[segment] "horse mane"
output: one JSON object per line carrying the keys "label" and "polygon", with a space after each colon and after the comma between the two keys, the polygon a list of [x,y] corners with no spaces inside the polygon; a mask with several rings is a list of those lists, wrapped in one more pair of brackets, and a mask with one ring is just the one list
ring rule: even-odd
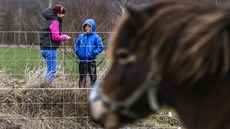
{"label": "horse mane", "polygon": [[142,18],[136,19],[132,18],[135,14],[130,14],[125,20],[131,22],[135,22],[140,25],[138,30],[132,38],[137,39],[143,39],[138,43],[142,44],[143,49],[151,51],[151,58],[159,64],[158,69],[160,73],[170,76],[179,83],[187,82],[188,80],[193,84],[207,76],[212,77],[220,77],[228,72],[230,67],[230,53],[229,32],[230,10],[222,7],[206,5],[201,3],[180,1],[172,0],[174,1],[165,1],[156,3],[151,6],[140,11],[136,11]]}

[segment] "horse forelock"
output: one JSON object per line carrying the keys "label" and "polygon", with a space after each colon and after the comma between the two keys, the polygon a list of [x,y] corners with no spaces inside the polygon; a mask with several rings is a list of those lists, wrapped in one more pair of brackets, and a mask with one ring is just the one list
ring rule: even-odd
{"label": "horse forelock", "polygon": [[[172,76],[179,84],[189,80],[193,83],[195,83],[207,75],[216,76],[223,75],[229,71],[230,65],[229,27],[230,17],[230,10],[219,7],[211,7],[207,5],[197,3],[193,3],[176,1],[172,1],[171,3],[164,2],[152,5],[152,6],[142,10],[139,13],[148,17],[148,19],[143,25],[138,28],[136,33],[132,37],[132,41],[138,40],[140,42],[134,42],[139,44],[140,53],[146,50],[146,52],[151,51],[150,57],[160,65],[159,73],[163,73]],[[122,33],[134,33],[120,28],[128,21],[132,20],[132,16],[125,18],[118,28],[117,32],[126,31]],[[113,55],[117,49],[114,46],[112,53]],[[122,37],[126,40],[131,37]],[[140,20],[139,18],[134,20]]]}

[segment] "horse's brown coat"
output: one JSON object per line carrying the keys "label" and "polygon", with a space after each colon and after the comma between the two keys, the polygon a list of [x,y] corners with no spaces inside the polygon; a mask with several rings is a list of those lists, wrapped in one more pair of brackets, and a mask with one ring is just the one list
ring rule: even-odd
{"label": "horse's brown coat", "polygon": [[[117,28],[112,44],[111,57],[112,57],[111,68],[103,80],[101,86],[101,90],[110,98],[114,100],[123,100],[145,81],[148,72],[152,66],[152,62],[155,62],[154,68],[157,72],[153,73],[162,76],[162,82],[157,92],[160,105],[167,105],[173,107],[177,111],[185,125],[189,129],[229,129],[230,127],[230,62],[230,44],[229,40],[230,36],[230,9],[207,5],[199,3],[179,1],[163,1],[138,11],[130,10],[129,15],[125,17],[121,23]],[[132,109],[142,115],[143,117],[150,113],[146,98],[144,94]],[[122,115],[121,120],[126,119]]]}
{"label": "horse's brown coat", "polygon": [[[121,32],[120,34],[118,30],[117,36],[115,36],[114,46],[112,49],[112,60],[117,60],[115,56],[117,52],[123,45],[129,49],[137,50],[135,54],[139,55],[145,51],[151,52],[151,58],[161,64],[160,72],[171,74],[177,73],[176,80],[182,82],[189,79],[190,80],[197,81],[207,74],[214,76],[222,75],[229,71],[230,65],[230,58],[229,33],[230,11],[226,9],[209,6],[202,4],[190,3],[181,1],[179,2],[172,1],[168,2],[163,2],[152,6],[139,12],[133,16],[127,17],[122,27],[118,27]],[[133,26],[132,28],[123,29],[126,24],[132,24],[133,22],[138,27]],[[136,18],[139,14],[140,18]],[[150,56],[149,54],[144,56]]]}

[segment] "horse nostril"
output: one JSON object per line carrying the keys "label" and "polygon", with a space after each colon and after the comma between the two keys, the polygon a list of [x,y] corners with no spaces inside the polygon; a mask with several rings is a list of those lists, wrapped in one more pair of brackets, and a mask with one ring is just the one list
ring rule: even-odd
{"label": "horse nostril", "polygon": [[115,112],[111,111],[108,107],[107,108],[101,100],[97,100],[95,101],[90,103],[90,111],[92,118],[93,116],[93,121],[96,121],[94,122],[99,123],[107,129],[118,129],[119,125],[119,119],[116,113],[115,115]]}
{"label": "horse nostril", "polygon": [[103,119],[102,118],[103,122],[102,120],[103,126],[107,129],[118,129],[119,127],[120,122],[117,114],[114,113],[116,112],[107,112],[107,114],[104,114]]}

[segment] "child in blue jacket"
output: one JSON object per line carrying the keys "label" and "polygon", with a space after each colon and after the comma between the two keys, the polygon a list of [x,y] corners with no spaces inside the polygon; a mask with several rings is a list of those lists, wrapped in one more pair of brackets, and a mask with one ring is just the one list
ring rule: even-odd
{"label": "child in blue jacket", "polygon": [[89,72],[91,83],[91,85],[95,82],[97,78],[96,69],[96,62],[95,60],[97,56],[98,55],[103,51],[104,47],[101,37],[96,33],[96,24],[94,20],[95,19],[86,19],[82,25],[84,33],[79,35],[78,39],[76,40],[74,48],[76,54],[80,60],[79,67],[79,75],[80,73],[79,82],[79,87],[85,87],[86,83],[86,77]]}

